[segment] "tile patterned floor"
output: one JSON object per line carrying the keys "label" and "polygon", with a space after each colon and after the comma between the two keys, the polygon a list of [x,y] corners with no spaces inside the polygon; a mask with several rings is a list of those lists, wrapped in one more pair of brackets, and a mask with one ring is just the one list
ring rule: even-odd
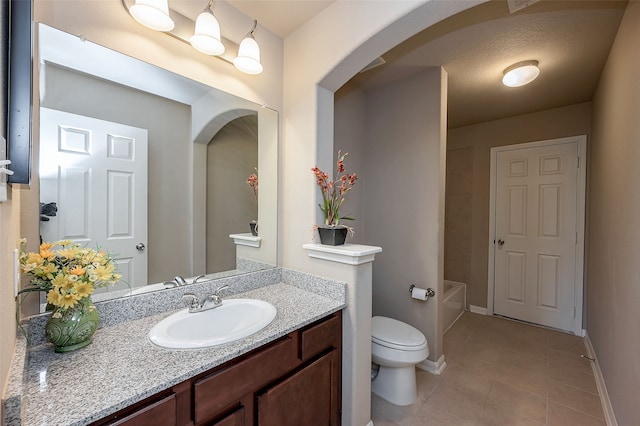
{"label": "tile patterned floor", "polygon": [[466,312],[444,336],[444,351],[448,367],[440,377],[417,369],[419,397],[416,403],[408,407],[398,407],[372,394],[372,420],[376,426],[505,426],[536,425],[587,426],[606,425],[590,362],[579,355],[586,354],[582,338],[509,320]]}

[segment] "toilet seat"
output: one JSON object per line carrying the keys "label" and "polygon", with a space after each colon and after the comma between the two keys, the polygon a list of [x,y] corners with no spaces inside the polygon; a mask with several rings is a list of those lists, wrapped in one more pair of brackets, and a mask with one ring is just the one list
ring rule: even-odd
{"label": "toilet seat", "polygon": [[407,351],[419,351],[425,349],[427,345],[426,337],[418,330],[410,325],[391,318],[379,316],[372,317],[372,342],[389,348]]}

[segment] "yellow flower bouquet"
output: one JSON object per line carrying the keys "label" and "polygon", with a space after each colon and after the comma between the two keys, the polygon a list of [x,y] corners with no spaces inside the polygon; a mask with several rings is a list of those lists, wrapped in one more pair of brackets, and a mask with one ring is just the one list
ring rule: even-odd
{"label": "yellow flower bouquet", "polygon": [[83,298],[91,296],[95,288],[113,285],[121,279],[121,275],[117,273],[114,261],[107,253],[82,246],[69,240],[41,244],[38,252],[25,252],[26,239],[21,240],[20,263],[22,272],[31,276],[30,287],[25,288],[20,292],[39,291],[47,292],[47,302],[57,308],[66,309],[74,307]]}
{"label": "yellow flower bouquet", "polygon": [[113,285],[121,279],[121,275],[117,273],[115,263],[112,257],[103,251],[95,250],[67,240],[41,244],[38,252],[25,252],[26,240],[22,239],[20,243],[20,253],[19,260],[22,272],[31,277],[30,283],[18,293],[36,292],[46,292],[47,303],[53,306],[53,312],[46,329],[47,338],[56,346],[56,351],[63,352],[77,349],[91,343],[91,338],[97,327],[99,319],[97,311],[90,298],[96,288]]}

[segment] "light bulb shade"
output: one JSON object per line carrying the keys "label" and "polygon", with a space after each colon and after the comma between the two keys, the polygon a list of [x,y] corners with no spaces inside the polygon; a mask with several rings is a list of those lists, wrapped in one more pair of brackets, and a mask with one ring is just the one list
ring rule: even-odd
{"label": "light bulb shade", "polygon": [[221,41],[220,28],[218,21],[210,10],[208,9],[200,13],[196,19],[194,35],[189,40],[193,47],[200,52],[209,55],[220,55],[224,53],[225,48]]}
{"label": "light bulb shade", "polygon": [[136,0],[134,5],[130,7],[129,12],[134,19],[141,24],[151,29],[159,31],[171,31],[174,27],[174,22],[169,15],[168,0]]}
{"label": "light bulb shade", "polygon": [[505,69],[502,81],[503,84],[508,87],[519,87],[530,83],[537,78],[540,72],[538,65],[538,61],[524,61],[513,65]]}
{"label": "light bulb shade", "polygon": [[255,39],[251,35],[247,35],[242,41],[239,47],[238,55],[233,62],[235,67],[242,72],[249,74],[259,74],[264,70],[260,62],[260,49]]}

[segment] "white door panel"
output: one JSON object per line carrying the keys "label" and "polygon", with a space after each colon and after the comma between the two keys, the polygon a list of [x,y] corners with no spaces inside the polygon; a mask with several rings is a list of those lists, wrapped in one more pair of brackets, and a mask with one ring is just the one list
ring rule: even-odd
{"label": "white door panel", "polygon": [[494,313],[573,332],[575,321],[576,235],[577,228],[578,143],[564,143],[550,146],[499,151],[496,157],[495,236]]}
{"label": "white door panel", "polygon": [[111,289],[123,288],[128,282],[131,286],[147,284],[147,251],[136,251],[136,244],[141,243],[147,245],[147,130],[45,108],[41,108],[40,119],[40,200],[45,203],[56,202],[59,214],[48,222],[41,222],[41,237],[47,241],[67,239],[93,247],[105,247],[113,254],[124,281]]}

